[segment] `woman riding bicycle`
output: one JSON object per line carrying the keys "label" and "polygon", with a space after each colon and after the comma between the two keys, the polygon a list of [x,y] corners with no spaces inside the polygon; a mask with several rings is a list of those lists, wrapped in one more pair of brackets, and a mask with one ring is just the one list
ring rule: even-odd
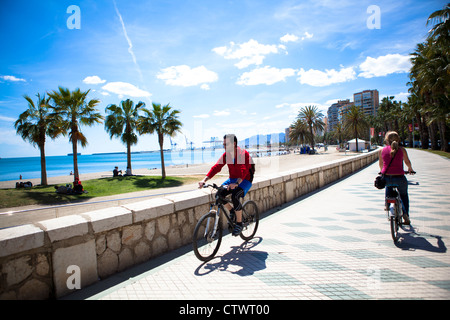
{"label": "woman riding bicycle", "polygon": [[237,146],[237,139],[234,134],[224,135],[224,144],[225,152],[219,159],[216,164],[212,167],[203,180],[199,182],[199,188],[202,188],[206,181],[214,177],[217,173],[221,171],[222,167],[227,164],[229,172],[229,178],[222,185],[227,186],[227,190],[223,191],[221,195],[224,197],[231,193],[234,210],[228,202],[225,206],[230,212],[231,217],[235,213],[236,221],[236,225],[232,233],[234,236],[238,236],[242,230],[242,206],[239,199],[240,197],[244,197],[251,187],[252,185],[254,170],[254,166],[253,161],[250,155],[247,151],[242,149]]}
{"label": "woman riding bicycle", "polygon": [[413,173],[412,165],[405,148],[399,146],[400,140],[398,133],[394,131],[388,131],[385,136],[385,141],[386,146],[379,152],[379,164],[381,173],[385,175],[386,181],[386,196],[388,196],[392,190],[391,185],[396,185],[403,203],[404,211],[403,217],[405,226],[410,224],[409,211],[408,182],[404,174],[403,163],[404,162],[408,168],[408,173]]}

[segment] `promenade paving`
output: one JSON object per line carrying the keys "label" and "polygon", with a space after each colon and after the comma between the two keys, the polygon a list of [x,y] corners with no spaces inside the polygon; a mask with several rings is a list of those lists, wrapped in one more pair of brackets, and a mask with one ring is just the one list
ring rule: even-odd
{"label": "promenade paving", "polygon": [[450,160],[419,150],[409,150],[409,155],[417,175],[409,177],[410,214],[412,225],[401,230],[401,240],[396,246],[391,239],[389,223],[384,209],[384,191],[374,189],[373,181],[379,170],[377,162],[339,182],[283,206],[263,216],[255,238],[247,243],[236,237],[226,234],[216,258],[206,263],[197,260],[190,245],[108,278],[64,298],[67,299],[133,300],[138,299],[161,300],[179,299],[200,300],[223,299],[227,300],[304,299],[346,299],[450,299],[450,254],[447,248],[450,242]]}

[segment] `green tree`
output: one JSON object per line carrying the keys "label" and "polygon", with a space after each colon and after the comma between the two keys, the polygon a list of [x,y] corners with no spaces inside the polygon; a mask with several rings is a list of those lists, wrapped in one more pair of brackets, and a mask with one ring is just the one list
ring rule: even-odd
{"label": "green tree", "polygon": [[61,133],[56,123],[55,122],[56,118],[51,116],[49,103],[50,97],[46,98],[44,93],[42,99],[39,93],[37,95],[37,101],[36,105],[29,96],[25,95],[24,97],[28,103],[28,109],[22,113],[20,115],[18,119],[14,124],[17,134],[21,136],[24,141],[28,141],[34,146],[39,148],[40,152],[41,174],[41,185],[47,185],[46,161],[45,154],[45,147],[46,137],[48,136],[54,139]]}
{"label": "green tree", "polygon": [[325,125],[323,121],[324,115],[320,112],[316,106],[307,106],[300,109],[297,119],[303,122],[308,126],[309,130],[309,137],[312,148],[314,149],[315,142],[314,141],[314,134],[315,132],[323,130]]}
{"label": "green tree", "polygon": [[293,142],[292,143],[297,145],[300,144],[304,144],[305,140],[310,140],[309,137],[309,131],[307,125],[301,119],[297,119],[291,124],[289,134],[289,140]]}
{"label": "green tree", "polygon": [[339,144],[339,148],[343,148],[344,146],[344,142],[343,144],[344,138],[343,140],[344,132],[343,127],[341,123],[337,123],[333,132],[333,137],[338,140]]}
{"label": "green tree", "polygon": [[448,56],[450,48],[450,3],[448,3],[442,10],[438,10],[431,14],[427,20],[427,25],[434,24],[433,28],[429,31],[429,38],[436,40],[437,44],[443,47],[447,51],[445,52]]}
{"label": "green tree", "polygon": [[86,137],[81,131],[81,126],[91,126],[97,123],[101,123],[104,118],[95,107],[99,104],[100,100],[94,99],[87,101],[87,96],[90,90],[83,92],[78,88],[72,92],[68,88],[59,87],[57,91],[53,90],[49,95],[55,104],[54,108],[54,116],[59,118],[60,128],[64,136],[69,135],[69,140],[72,144],[74,172],[74,178],[79,179],[77,155],[77,150],[78,143],[84,148],[88,142]]}
{"label": "green tree", "polygon": [[159,104],[152,103],[152,111],[145,108],[141,110],[146,114],[139,117],[138,132],[141,134],[150,134],[157,133],[158,141],[160,148],[160,152],[162,172],[162,179],[165,179],[166,176],[163,147],[164,143],[164,136],[167,135],[173,137],[177,132],[181,132],[182,123],[177,119],[180,111],[172,109],[169,104],[162,106]]}
{"label": "green tree", "polygon": [[[449,151],[448,137],[449,133],[448,126],[450,111],[450,104],[449,100],[450,88],[450,4],[447,4],[444,8],[431,14],[427,20],[427,25],[435,24],[430,31],[426,41],[417,45],[416,49],[411,55],[412,66],[410,75],[412,90],[418,97],[421,104],[420,108],[421,113],[425,118],[425,123],[429,130],[431,144],[433,149],[437,149],[438,131],[439,131],[441,143],[441,150]],[[428,141],[422,141],[427,143],[422,145],[423,149],[428,147]]]}
{"label": "green tree", "polygon": [[353,105],[347,110],[345,115],[344,122],[344,130],[354,135],[356,140],[356,152],[358,152],[358,136],[361,136],[368,127],[368,123],[364,114],[363,109],[357,106]]}
{"label": "green tree", "polygon": [[146,105],[144,102],[140,102],[134,106],[134,102],[129,99],[126,100],[121,102],[120,106],[113,104],[109,105],[105,110],[108,114],[105,120],[105,129],[109,134],[111,139],[114,137],[120,137],[122,142],[127,146],[127,166],[130,170],[132,169],[131,160],[131,146],[137,144],[138,138],[135,132],[137,128],[139,117],[138,110]]}

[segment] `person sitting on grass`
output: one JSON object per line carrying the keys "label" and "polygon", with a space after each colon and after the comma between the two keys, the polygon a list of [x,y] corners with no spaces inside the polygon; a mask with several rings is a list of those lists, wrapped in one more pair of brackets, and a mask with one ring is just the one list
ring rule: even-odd
{"label": "person sitting on grass", "polygon": [[122,175],[122,171],[117,169],[119,168],[116,166],[115,167],[113,171],[113,177],[123,176]]}

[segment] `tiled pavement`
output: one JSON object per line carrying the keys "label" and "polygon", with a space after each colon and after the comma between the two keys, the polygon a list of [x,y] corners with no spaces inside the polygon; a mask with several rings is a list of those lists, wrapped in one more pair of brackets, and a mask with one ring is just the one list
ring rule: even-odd
{"label": "tiled pavement", "polygon": [[410,150],[409,154],[417,175],[408,178],[412,227],[406,227],[401,233],[401,242],[395,246],[391,238],[389,226],[384,209],[384,192],[373,188],[373,180],[379,170],[377,163],[335,184],[283,207],[262,219],[256,237],[247,244],[237,237],[225,236],[216,258],[206,263],[198,261],[189,246],[169,255],[141,265],[93,285],[65,298],[72,299],[188,299],[193,300],[226,299],[389,299],[450,299],[450,254],[447,248],[450,242],[450,160],[418,150]]}

